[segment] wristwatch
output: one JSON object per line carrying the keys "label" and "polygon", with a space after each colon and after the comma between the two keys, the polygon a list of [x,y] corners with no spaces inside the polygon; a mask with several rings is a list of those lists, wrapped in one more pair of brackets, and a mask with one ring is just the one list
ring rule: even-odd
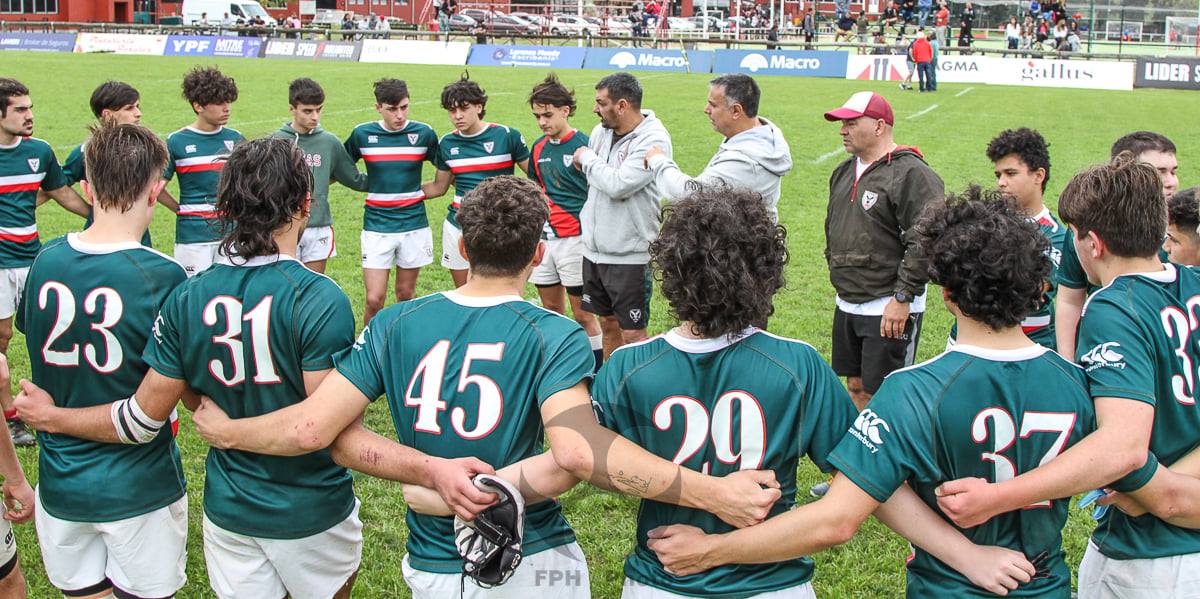
{"label": "wristwatch", "polygon": [[910,303],[914,300],[914,296],[904,291],[896,291],[893,296],[896,301],[902,303]]}

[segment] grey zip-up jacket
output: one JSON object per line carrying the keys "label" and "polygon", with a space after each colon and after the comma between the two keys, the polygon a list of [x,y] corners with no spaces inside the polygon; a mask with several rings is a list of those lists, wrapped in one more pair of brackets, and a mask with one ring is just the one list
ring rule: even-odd
{"label": "grey zip-up jacket", "polygon": [[661,222],[660,192],[654,181],[654,172],[644,167],[644,156],[651,147],[658,145],[669,155],[672,151],[671,140],[668,132],[652,111],[642,110],[644,119],[637,127],[613,145],[613,131],[598,124],[593,130],[588,143],[589,151],[583,153],[580,162],[589,186],[588,197],[580,216],[585,257],[596,264],[647,264],[649,260],[648,245],[657,238]]}
{"label": "grey zip-up jacket", "polygon": [[664,156],[655,156],[648,165],[655,173],[655,181],[659,190],[669,199],[681,199],[698,186],[723,183],[731,187],[744,187],[760,193],[774,220],[778,221],[777,205],[781,192],[781,180],[791,169],[793,164],[788,143],[779,128],[765,118],[758,117],[759,125],[726,139],[701,173],[693,178],[683,173],[673,161]]}

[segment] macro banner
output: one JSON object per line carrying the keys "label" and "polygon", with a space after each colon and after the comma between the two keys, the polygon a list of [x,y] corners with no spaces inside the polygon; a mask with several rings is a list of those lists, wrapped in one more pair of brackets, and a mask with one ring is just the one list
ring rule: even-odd
{"label": "macro banner", "polygon": [[1200,59],[1196,58],[1154,57],[1138,57],[1136,68],[1135,87],[1200,90]]}
{"label": "macro banner", "polygon": [[393,63],[439,65],[465,65],[471,50],[471,43],[465,42],[366,39],[362,43],[362,51],[359,60],[365,63]]}
{"label": "macro banner", "polygon": [[717,73],[744,73],[754,75],[772,75],[844,78],[847,68],[847,53],[838,51],[796,51],[792,50],[774,51],[744,50],[727,50],[717,49],[715,53],[713,71]]}
{"label": "macro banner", "polygon": [[607,70],[638,70],[651,71],[711,73],[714,58],[713,51],[658,50],[634,48],[614,49],[588,48],[583,68]]}
{"label": "macro banner", "polygon": [[161,56],[165,51],[168,35],[148,35],[109,33],[91,33],[86,32],[78,34],[73,52],[80,53],[102,52],[126,55],[142,55]]}
{"label": "macro banner", "polygon": [[75,49],[76,34],[0,32],[0,50],[16,50],[50,52],[71,52]]}
{"label": "macro banner", "polygon": [[237,57],[250,58],[255,58],[259,56],[263,42],[262,38],[252,37],[223,37],[170,35],[163,55],[170,56]]}
{"label": "macro banner", "polygon": [[587,50],[583,48],[562,46],[490,45],[473,45],[467,64],[472,65],[508,66],[543,68],[578,69],[582,67]]}
{"label": "macro banner", "polygon": [[324,60],[353,62],[359,59],[361,48],[361,42],[341,41],[278,39],[269,39],[262,45],[262,57],[267,58],[294,59],[305,60]]}

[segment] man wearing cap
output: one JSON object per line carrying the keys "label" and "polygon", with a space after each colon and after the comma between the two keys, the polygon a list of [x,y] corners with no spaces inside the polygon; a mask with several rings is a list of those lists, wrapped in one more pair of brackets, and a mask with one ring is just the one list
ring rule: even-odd
{"label": "man wearing cap", "polygon": [[840,132],[846,151],[852,155],[835,169],[830,179],[830,193],[825,229],[827,239],[825,252],[831,281],[837,293],[833,330],[832,366],[839,376],[847,376],[847,387],[858,409],[863,409],[889,373],[914,361],[925,304],[926,262],[908,233],[928,203],[943,201],[944,185],[939,176],[930,168],[917,148],[897,145],[893,140],[894,113],[885,98],[872,92],[856,92],[843,106],[824,114],[826,121],[842,121]]}

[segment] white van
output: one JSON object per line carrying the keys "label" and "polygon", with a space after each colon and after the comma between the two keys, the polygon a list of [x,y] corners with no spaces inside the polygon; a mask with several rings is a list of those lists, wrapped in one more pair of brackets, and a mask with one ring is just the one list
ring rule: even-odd
{"label": "white van", "polygon": [[206,14],[207,24],[216,25],[222,25],[227,12],[232,23],[236,23],[239,19],[245,22],[256,16],[260,17],[269,25],[277,25],[276,21],[271,17],[258,1],[254,0],[183,0],[182,15],[182,20],[185,25],[198,24],[202,21],[202,15]]}

